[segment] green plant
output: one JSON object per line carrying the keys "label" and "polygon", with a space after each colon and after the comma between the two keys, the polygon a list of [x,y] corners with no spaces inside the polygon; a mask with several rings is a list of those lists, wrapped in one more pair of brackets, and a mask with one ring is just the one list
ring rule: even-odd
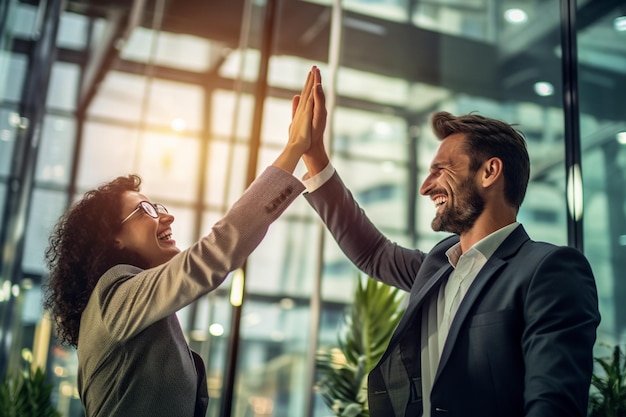
{"label": "green plant", "polygon": [[594,358],[595,363],[599,365],[602,371],[601,373],[594,372],[592,376],[589,403],[589,417],[626,417],[626,358],[619,345],[615,345],[611,357],[604,358],[600,357]]}
{"label": "green plant", "polygon": [[46,382],[45,374],[43,370],[39,367],[33,372],[30,366],[26,366],[23,371],[14,376],[6,376],[0,388],[0,417],[60,417],[60,413],[52,407],[50,400],[50,395],[54,386]]}
{"label": "green plant", "polygon": [[402,298],[399,290],[369,278],[365,278],[365,284],[359,277],[355,292],[354,301],[344,315],[338,333],[338,346],[322,348],[317,352],[316,362],[320,377],[317,383],[317,387],[324,401],[334,412],[337,417],[369,417],[369,411],[367,403],[367,376],[383,354],[394,331],[402,315],[403,309],[401,308]]}

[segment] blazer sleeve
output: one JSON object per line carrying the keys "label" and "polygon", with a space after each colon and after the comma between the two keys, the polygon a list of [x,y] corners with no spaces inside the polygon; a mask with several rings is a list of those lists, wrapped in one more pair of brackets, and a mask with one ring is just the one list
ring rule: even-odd
{"label": "blazer sleeve", "polygon": [[525,325],[522,340],[522,347],[525,361],[525,416],[530,417],[569,416],[585,417],[587,413],[587,404],[593,364],[593,347],[600,318],[595,281],[589,263],[579,251],[568,247],[562,247],[548,253],[537,265],[534,275],[530,281],[525,299],[524,315]]}
{"label": "blazer sleeve", "polygon": [[357,268],[376,279],[410,292],[410,290],[416,275],[425,257],[425,252],[404,248],[386,238],[371,222],[357,203],[336,172],[331,178],[318,189],[310,193],[305,193],[305,197],[321,218],[341,249]]}
{"label": "blazer sleeve", "polygon": [[126,265],[118,265],[107,272],[99,281],[90,301],[97,303],[103,322],[114,338],[119,340],[131,337],[153,323],[172,314],[220,285],[230,272],[242,266],[246,258],[260,243],[270,226],[305,188],[299,180],[280,168],[270,166],[260,175],[234,204],[224,217],[213,226],[210,233],[163,265],[146,270]]}

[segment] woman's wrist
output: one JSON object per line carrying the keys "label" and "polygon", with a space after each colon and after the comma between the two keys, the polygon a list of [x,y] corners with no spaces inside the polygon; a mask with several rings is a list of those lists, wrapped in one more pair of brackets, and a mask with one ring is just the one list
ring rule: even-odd
{"label": "woman's wrist", "polygon": [[288,143],[276,159],[272,165],[280,168],[290,173],[293,173],[302,155],[305,150],[301,144]]}

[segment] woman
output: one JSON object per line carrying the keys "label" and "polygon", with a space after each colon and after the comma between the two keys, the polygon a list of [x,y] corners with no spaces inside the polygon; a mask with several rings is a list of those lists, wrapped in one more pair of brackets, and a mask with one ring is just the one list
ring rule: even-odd
{"label": "woman", "polygon": [[62,216],[51,236],[46,256],[50,272],[44,303],[54,316],[60,341],[78,348],[78,389],[87,417],[159,417],[205,416],[208,400],[204,366],[200,357],[189,349],[175,313],[221,284],[230,272],[241,266],[246,258],[261,241],[269,226],[303,190],[302,183],[291,174],[303,153],[310,147],[311,132],[325,117],[319,70],[313,67],[299,96],[293,99],[293,117],[286,146],[273,164],[262,173],[208,234],[182,253],[177,247],[171,229],[174,218],[163,206],[153,203],[140,192],[140,178],[133,175],[118,178],[88,193]]}

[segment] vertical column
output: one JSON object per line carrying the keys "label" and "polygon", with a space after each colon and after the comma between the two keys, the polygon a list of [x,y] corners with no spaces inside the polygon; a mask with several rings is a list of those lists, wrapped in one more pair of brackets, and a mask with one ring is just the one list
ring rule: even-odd
{"label": "vertical column", "polygon": [[[267,80],[269,63],[274,37],[274,32],[278,0],[273,0],[266,1],[262,34],[259,69],[255,93],[255,104],[252,123],[246,182],[246,187],[254,181],[256,175],[261,137],[262,122],[265,100],[267,93]],[[240,333],[241,318],[243,305],[245,301],[245,278],[241,278],[241,297],[239,305],[233,305],[232,309],[231,330],[229,336],[227,357],[224,372],[220,413],[220,417],[230,417],[232,413],[232,406],[236,376],[236,370],[239,353]],[[243,266],[243,277],[247,276],[247,260]],[[243,7],[251,7],[247,4]]]}
{"label": "vertical column", "polygon": [[25,225],[31,202],[34,178],[34,173],[44,116],[47,91],[53,63],[55,59],[56,48],[55,44],[63,1],[59,0],[40,1],[40,11],[44,14],[33,50],[29,57],[29,69],[25,82],[19,111],[22,121],[16,135],[16,144],[13,155],[2,224],[0,239],[2,254],[0,266],[0,286],[5,294],[4,301],[0,303],[0,376],[6,372],[12,351],[11,347],[21,342],[13,338],[14,321],[18,319],[16,308],[16,299],[12,289],[19,285],[21,278],[21,267],[24,245]]}
{"label": "vertical column", "polygon": [[561,0],[561,33],[564,119],[565,125],[565,158],[566,168],[567,210],[568,245],[583,251],[583,234],[582,179],[578,91],[577,68],[577,47],[576,18],[577,8],[575,0]]}
{"label": "vertical column", "polygon": [[[311,313],[309,340],[309,351],[307,367],[307,389],[305,393],[304,416],[309,417],[314,416],[314,389],[316,382],[316,352],[318,344],[322,310],[322,282],[324,265],[325,231],[325,225],[319,220],[317,235],[318,241],[315,280],[313,284],[310,302]],[[335,111],[337,103],[337,82],[338,72],[341,62],[343,47],[343,15],[342,0],[332,0],[331,9],[328,62],[328,74],[323,77],[327,111],[327,122],[324,134],[324,141],[328,154],[332,157],[332,146],[331,142]]]}

